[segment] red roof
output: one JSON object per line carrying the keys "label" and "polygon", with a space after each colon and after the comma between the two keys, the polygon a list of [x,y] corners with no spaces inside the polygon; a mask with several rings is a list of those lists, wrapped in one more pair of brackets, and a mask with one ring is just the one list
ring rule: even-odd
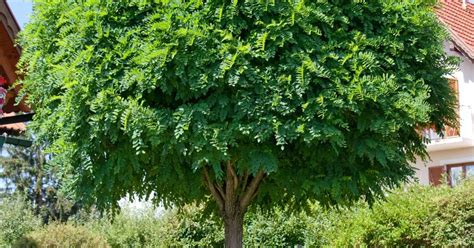
{"label": "red roof", "polygon": [[469,2],[469,0],[465,0],[466,4],[467,5],[463,6],[463,0],[439,0],[439,6],[436,10],[436,13],[441,22],[447,27],[451,34],[452,41],[453,41],[458,49],[467,56],[474,61],[474,4]]}

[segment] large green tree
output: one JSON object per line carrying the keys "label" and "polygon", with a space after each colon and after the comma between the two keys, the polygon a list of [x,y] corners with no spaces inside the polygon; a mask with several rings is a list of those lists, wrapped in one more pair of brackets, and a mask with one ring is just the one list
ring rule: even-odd
{"label": "large green tree", "polygon": [[179,205],[212,197],[225,224],[227,247],[241,246],[243,217],[251,203],[264,206],[290,203],[295,208],[304,206],[307,200],[317,200],[324,204],[348,203],[361,197],[372,200],[383,194],[384,190],[407,180],[413,172],[410,162],[426,155],[423,139],[417,130],[426,124],[435,124],[439,131],[446,124],[455,124],[455,97],[444,77],[455,65],[444,53],[442,44],[447,35],[432,12],[437,1],[417,0],[330,1],[276,0],[209,0],[103,1],[42,0],[35,3],[33,19],[22,34],[22,67],[25,73],[25,92],[36,110],[33,126],[40,138],[50,143],[54,159],[71,178],[70,185],[83,200],[105,208],[116,206],[117,201],[128,194],[140,197],[150,197],[157,203]]}

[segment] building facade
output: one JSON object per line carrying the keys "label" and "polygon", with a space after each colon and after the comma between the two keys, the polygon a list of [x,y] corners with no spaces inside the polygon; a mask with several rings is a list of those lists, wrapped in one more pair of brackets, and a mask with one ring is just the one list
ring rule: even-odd
{"label": "building facade", "polygon": [[427,146],[427,150],[430,156],[429,161],[418,161],[416,164],[417,171],[416,175],[421,184],[432,184],[437,185],[441,183],[447,183],[453,186],[457,184],[461,178],[468,176],[474,176],[474,3],[467,0],[442,0],[439,7],[436,11],[438,17],[441,23],[443,23],[450,33],[451,37],[450,41],[446,42],[445,47],[447,54],[458,57],[461,61],[460,65],[453,75],[447,75],[450,84],[456,92],[458,97],[458,104],[459,128],[446,127],[444,133],[444,137],[438,136],[434,130],[425,130],[424,135],[431,141]]}

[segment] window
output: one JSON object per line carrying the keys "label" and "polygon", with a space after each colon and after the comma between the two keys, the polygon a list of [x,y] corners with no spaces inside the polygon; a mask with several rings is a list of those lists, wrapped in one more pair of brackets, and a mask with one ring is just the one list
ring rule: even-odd
{"label": "window", "polygon": [[463,179],[467,177],[471,177],[474,176],[474,162],[469,163],[459,164],[453,165],[449,165],[447,166],[448,170],[448,174],[449,184],[452,186],[456,186]]}
{"label": "window", "polygon": [[[432,141],[438,141],[444,138],[448,138],[459,137],[460,135],[459,129],[449,126],[445,126],[443,132],[443,138],[439,135],[433,125],[432,127],[425,128],[422,133],[423,136],[428,139]],[[459,98],[458,81],[454,79],[448,79],[448,82],[450,86],[454,91],[455,92],[457,97],[458,97],[458,106],[456,110],[458,117],[459,115]]]}
{"label": "window", "polygon": [[458,185],[462,179],[469,177],[474,177],[474,161],[469,163],[457,164],[445,166],[441,166],[429,167],[429,181],[431,185],[438,185],[443,183],[443,174],[447,174],[447,183],[452,186]]}

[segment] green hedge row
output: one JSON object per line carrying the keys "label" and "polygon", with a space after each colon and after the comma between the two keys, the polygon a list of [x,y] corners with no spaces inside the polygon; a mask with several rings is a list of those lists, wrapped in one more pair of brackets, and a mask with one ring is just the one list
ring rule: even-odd
{"label": "green hedge row", "polygon": [[[306,247],[344,247],[348,246],[371,247],[411,246],[438,247],[474,247],[474,180],[469,180],[457,188],[412,186],[389,193],[385,201],[376,203],[371,208],[362,202],[351,208],[336,209],[324,209],[315,204],[311,206],[310,211],[303,213],[291,214],[279,208],[269,212],[255,211],[251,212],[246,216],[245,241],[247,247],[277,247],[302,245]],[[113,221],[108,218],[99,218],[88,215],[82,216],[67,224],[57,224],[41,227],[23,204],[21,208],[7,208],[8,202],[3,202],[0,206],[0,246],[43,247],[179,247],[187,246],[202,247],[223,247],[224,236],[221,224],[217,218],[209,217],[201,207],[189,206],[181,210],[172,210],[161,213],[151,210],[139,212],[125,211],[115,217]]]}
{"label": "green hedge row", "polygon": [[377,203],[371,208],[364,204],[357,207],[340,211],[326,211],[321,214],[316,214],[315,225],[323,223],[323,227],[319,229],[315,228],[307,228],[316,231],[307,237],[322,237],[318,245],[342,246],[395,247],[403,246],[426,247],[474,247],[474,180],[464,182],[462,186],[454,188],[442,187],[435,188],[429,187],[414,186],[391,193],[384,202]]}

